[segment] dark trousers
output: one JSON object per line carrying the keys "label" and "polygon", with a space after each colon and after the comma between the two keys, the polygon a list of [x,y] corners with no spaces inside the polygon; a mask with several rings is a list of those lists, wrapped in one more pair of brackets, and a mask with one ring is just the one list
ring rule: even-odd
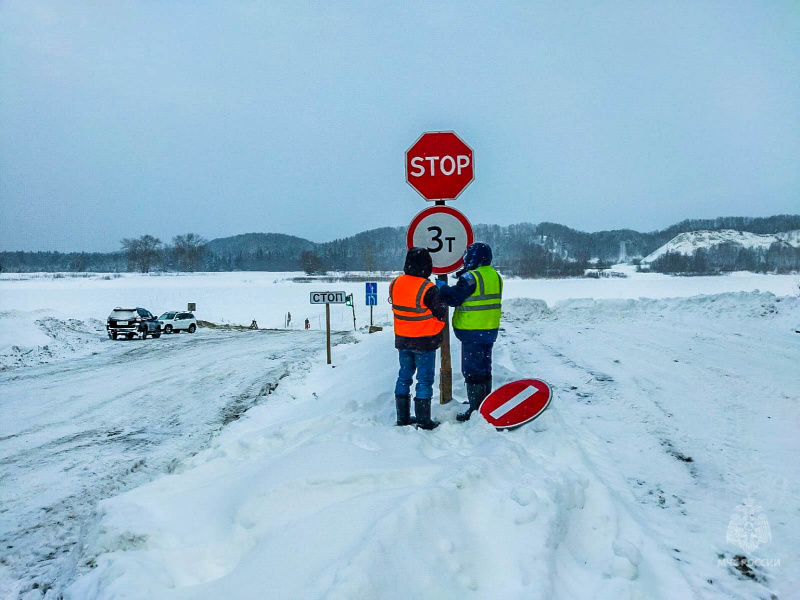
{"label": "dark trousers", "polygon": [[416,390],[416,399],[431,400],[433,393],[434,374],[436,357],[436,351],[423,352],[402,349],[398,350],[400,367],[395,389],[395,396],[409,396],[414,374],[416,372],[417,379]]}
{"label": "dark trousers", "polygon": [[492,355],[493,343],[488,344],[472,342],[462,342],[462,359],[461,363],[462,373],[466,382],[469,383],[479,384],[489,381],[492,377]]}

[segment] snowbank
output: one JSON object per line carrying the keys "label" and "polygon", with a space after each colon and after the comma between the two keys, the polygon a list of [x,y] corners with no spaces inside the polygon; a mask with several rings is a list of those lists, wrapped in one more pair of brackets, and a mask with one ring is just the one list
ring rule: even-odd
{"label": "snowbank", "polygon": [[[675,597],[676,590],[688,591],[672,564],[662,558],[632,519],[614,508],[612,499],[583,464],[574,446],[548,429],[559,420],[554,410],[534,426],[512,434],[500,434],[478,418],[464,427],[447,421],[434,434],[392,426],[391,372],[386,372],[394,353],[384,336],[373,336],[351,351],[344,365],[334,371],[321,367],[287,393],[278,391],[266,407],[253,409],[247,420],[224,434],[215,448],[191,462],[191,469],[103,503],[99,536],[91,548],[98,566],[71,588],[71,598],[464,598],[552,598],[567,589],[595,589],[601,597],[616,597],[638,588],[656,597]],[[582,580],[562,581],[556,575],[561,562],[581,565]],[[442,409],[452,422],[455,406]],[[374,381],[364,382],[363,373],[376,373]],[[585,530],[586,520],[605,524]]]}
{"label": "snowbank", "polygon": [[564,319],[574,322],[598,322],[631,319],[642,319],[659,320],[663,319],[682,320],[696,318],[737,320],[770,317],[785,318],[788,326],[800,316],[800,298],[791,296],[778,297],[771,293],[755,291],[693,296],[686,298],[596,300],[592,298],[574,299],[559,301],[550,309],[543,300],[528,298],[515,298],[503,303],[503,318],[515,322],[528,322],[544,319],[556,320]]}
{"label": "snowbank", "polygon": [[[798,449],[793,425],[799,416],[798,336],[791,331],[800,321],[800,300],[792,296],[794,277],[736,274],[726,277],[676,278],[638,273],[625,280],[507,280],[503,332],[495,350],[495,387],[514,379],[540,375],[551,382],[558,396],[541,418],[515,432],[498,433],[477,419],[456,425],[457,404],[433,408],[444,424],[433,433],[395,427],[392,391],[397,363],[390,330],[369,336],[354,334],[361,343],[334,348],[335,367],[318,366],[286,375],[268,399],[222,429],[210,448],[185,461],[170,462],[173,474],[103,502],[86,547],[75,551],[80,577],[69,587],[69,598],[408,598],[618,598],[765,598],[774,580],[781,597],[794,586],[791,535],[798,523],[791,499],[800,494],[790,470]],[[62,335],[53,322],[80,332],[84,324],[102,350],[107,396],[119,397],[113,366],[117,351],[157,373],[158,391],[136,388],[130,399],[158,404],[164,392],[191,412],[219,394],[211,381],[259,390],[264,383],[251,380],[264,358],[285,360],[289,349],[269,340],[303,333],[263,332],[254,351],[231,333],[226,341],[211,335],[171,336],[140,345],[108,343],[101,324],[111,306],[135,303],[156,311],[197,301],[199,317],[214,321],[281,326],[287,310],[298,325],[317,308],[307,305],[310,289],[343,289],[359,298],[364,284],[297,284],[270,273],[229,273],[163,277],[127,276],[117,279],[0,281],[0,339],[5,347],[43,348]],[[736,503],[755,490],[767,508],[775,540],[766,550],[784,561],[784,569],[758,571],[753,580],[736,569],[717,566],[718,553],[730,558],[737,551],[725,543],[725,526]],[[27,381],[6,374],[6,392],[15,384],[45,403],[17,416],[37,435],[36,420],[58,404],[63,374],[43,381],[39,370]],[[82,365],[80,405],[65,404],[85,416],[98,407],[94,362]],[[78,444],[82,428],[111,432],[106,419],[63,419],[59,412],[52,417],[73,427]],[[334,328],[352,327],[351,307],[336,307]],[[70,305],[72,315],[30,309]],[[160,371],[181,364],[185,382]],[[140,434],[143,449],[158,439],[159,432]],[[357,305],[359,325],[367,322],[369,310]],[[463,380],[455,373],[454,392],[463,397]],[[59,355],[91,350],[75,343]],[[71,469],[72,485],[80,486],[80,469]],[[124,422],[129,413],[105,409]]]}
{"label": "snowbank", "polygon": [[103,322],[97,319],[82,320],[59,317],[52,311],[45,310],[27,311],[0,311],[0,370],[16,367],[41,364],[69,357],[83,356],[97,351],[100,345],[107,338]]}

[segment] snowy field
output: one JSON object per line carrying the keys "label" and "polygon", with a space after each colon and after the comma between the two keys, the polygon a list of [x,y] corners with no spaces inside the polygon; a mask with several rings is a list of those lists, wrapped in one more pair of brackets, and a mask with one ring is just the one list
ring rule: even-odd
{"label": "snowy field", "polygon": [[[0,597],[5,598],[417,598],[794,598],[800,585],[800,478],[794,462],[800,453],[800,298],[796,298],[796,277],[737,274],[725,277],[679,278],[629,272],[629,279],[506,281],[503,331],[494,352],[495,386],[524,377],[544,377],[557,393],[543,417],[513,432],[498,433],[479,419],[456,424],[457,403],[433,408],[443,425],[433,432],[394,427],[393,387],[397,361],[390,330],[371,335],[352,331],[351,307],[333,307],[335,369],[325,365],[321,310],[308,304],[310,290],[341,289],[355,293],[358,328],[369,322],[361,284],[298,284],[287,280],[295,274],[241,273],[93,278],[2,276],[0,295]],[[292,331],[208,330],[147,340],[113,342],[105,338],[104,319],[115,305],[139,305],[156,313],[197,302],[199,319],[283,329],[285,312],[293,313]],[[770,525],[770,539],[746,548],[727,540],[728,529],[748,497]],[[454,395],[463,400],[463,379],[454,373]],[[378,323],[389,318],[384,304],[374,311]],[[314,330],[299,330],[307,316]]]}

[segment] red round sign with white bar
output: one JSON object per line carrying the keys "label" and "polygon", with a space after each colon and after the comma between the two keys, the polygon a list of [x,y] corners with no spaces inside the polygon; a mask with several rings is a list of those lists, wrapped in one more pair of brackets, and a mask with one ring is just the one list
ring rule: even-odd
{"label": "red round sign with white bar", "polygon": [[473,243],[473,231],[470,223],[463,213],[450,207],[442,205],[437,205],[426,209],[418,214],[412,221],[407,232],[407,247],[422,247],[428,249],[431,255],[433,264],[433,274],[447,274],[455,271],[463,266],[463,254],[467,247]]}
{"label": "red round sign with white bar", "polygon": [[490,424],[499,429],[510,429],[518,427],[538,417],[549,405],[552,399],[552,391],[549,384],[539,379],[526,379],[512,382],[500,387],[487,396],[479,407],[479,412]]}

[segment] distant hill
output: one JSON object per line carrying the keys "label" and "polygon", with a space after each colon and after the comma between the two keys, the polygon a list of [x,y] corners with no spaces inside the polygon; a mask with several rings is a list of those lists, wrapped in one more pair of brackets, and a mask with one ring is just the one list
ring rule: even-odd
{"label": "distant hill", "polygon": [[253,270],[266,271],[281,271],[298,270],[298,258],[303,251],[316,249],[318,245],[306,239],[294,236],[276,233],[249,233],[211,240],[207,245],[205,269],[209,271]]}
{"label": "distant hill", "polygon": [[800,248],[800,230],[789,231],[772,234],[760,234],[725,229],[727,230],[711,231],[705,230],[681,233],[643,259],[642,263],[651,263],[669,252],[682,254],[687,256],[692,255],[700,249],[711,250],[721,245],[731,245],[749,249],[767,250],[774,244],[784,244],[793,248]]}
{"label": "distant hill", "polygon": [[654,271],[673,274],[702,275],[736,271],[770,272],[787,273],[800,270],[800,229],[770,234],[764,234],[726,229],[713,231],[704,230],[681,233],[643,259],[641,267]]}
{"label": "distant hill", "polygon": [[[800,229],[800,215],[777,215],[763,218],[729,217],[684,220],[663,230],[643,233],[627,229],[585,233],[556,223],[522,223],[506,226],[479,224],[475,226],[476,239],[492,245],[497,263],[508,272],[536,276],[559,276],[578,273],[589,261],[620,262],[645,259],[679,235],[697,231],[712,232],[728,231],[762,235],[773,235]],[[324,270],[396,270],[401,267],[405,251],[405,227],[383,227],[324,243],[318,243],[299,237],[277,233],[249,233],[208,241],[200,269],[207,271],[255,270],[274,271],[301,270],[300,256],[304,252],[315,253]],[[0,265],[4,271],[123,271],[129,268],[123,253],[0,252]],[[165,248],[156,269],[175,270],[169,248]]]}

